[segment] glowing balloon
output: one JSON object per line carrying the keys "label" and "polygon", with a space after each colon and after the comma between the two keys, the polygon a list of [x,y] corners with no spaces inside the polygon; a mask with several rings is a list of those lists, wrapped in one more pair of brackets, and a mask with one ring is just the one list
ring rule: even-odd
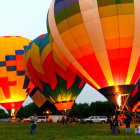
{"label": "glowing balloon", "polygon": [[26,98],[31,89],[33,88],[31,83],[25,74],[25,72],[23,64],[24,46],[28,45],[30,41],[30,40],[23,37],[13,36],[3,36],[5,37],[0,37],[0,105],[1,105],[6,109],[11,111],[11,115],[14,116]]}
{"label": "glowing balloon", "polygon": [[[116,105],[117,103],[117,99],[119,94],[129,94],[132,90],[140,74],[140,58],[139,60],[140,52],[140,19],[140,11],[139,9],[140,5],[140,1],[136,0],[53,0],[48,14],[47,27],[53,50],[59,57],[61,57],[64,63],[67,64],[63,58],[67,58],[70,64],[72,64],[89,82],[92,86],[98,90],[107,98]],[[64,54],[60,56],[59,50]]]}
{"label": "glowing balloon", "polygon": [[64,112],[69,111],[73,105],[76,98],[79,94],[83,88],[85,84],[86,83],[74,73],[63,63],[62,62],[52,50],[52,47],[50,41],[47,34],[40,36],[31,42],[30,44],[25,51],[24,59],[24,63],[25,69],[29,78],[31,79],[35,86],[39,88],[39,91],[35,92],[35,94],[31,94],[32,98],[35,102],[37,105],[41,107],[47,100],[48,99],[54,104],[59,111]]}

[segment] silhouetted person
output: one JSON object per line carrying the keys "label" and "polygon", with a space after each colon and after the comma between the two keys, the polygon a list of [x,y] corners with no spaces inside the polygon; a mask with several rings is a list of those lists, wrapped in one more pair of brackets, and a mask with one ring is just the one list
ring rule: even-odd
{"label": "silhouetted person", "polygon": [[126,129],[126,134],[128,134],[129,133],[130,135],[130,119],[127,117],[125,121]]}
{"label": "silhouetted person", "polygon": [[118,120],[118,116],[116,114],[113,119],[112,131],[111,134],[114,135],[118,135],[120,133],[119,130]]}
{"label": "silhouetted person", "polygon": [[113,121],[113,117],[111,116],[109,120],[111,133],[112,134]]}
{"label": "silhouetted person", "polygon": [[32,115],[30,122],[31,122],[31,129],[30,134],[34,134],[34,132],[37,126],[37,121],[38,119],[36,114],[35,113],[33,117]]}

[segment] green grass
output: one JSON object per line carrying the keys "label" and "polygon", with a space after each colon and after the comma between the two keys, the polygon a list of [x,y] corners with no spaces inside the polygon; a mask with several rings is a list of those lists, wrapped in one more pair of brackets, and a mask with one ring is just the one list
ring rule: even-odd
{"label": "green grass", "polygon": [[123,127],[119,128],[121,129],[121,134],[118,136],[111,136],[110,133],[110,129],[109,124],[77,124],[74,126],[73,124],[67,125],[58,124],[52,123],[53,124],[39,123],[37,127],[34,135],[30,135],[29,133],[30,129],[30,124],[28,123],[0,123],[0,140],[74,140],[93,140],[91,139],[96,140],[140,140],[140,136],[135,136],[134,133],[134,125],[131,126],[131,134],[127,136],[126,136],[125,132],[125,128]]}

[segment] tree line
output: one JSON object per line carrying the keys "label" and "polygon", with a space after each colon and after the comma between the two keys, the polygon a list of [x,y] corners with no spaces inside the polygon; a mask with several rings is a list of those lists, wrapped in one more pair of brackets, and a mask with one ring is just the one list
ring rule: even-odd
{"label": "tree line", "polygon": [[[111,103],[107,101],[101,102],[102,101],[98,101],[96,102],[92,102],[91,104],[83,103],[84,104],[80,103],[80,104],[75,103],[72,108],[69,114],[70,117],[74,116],[78,118],[85,118],[91,116],[106,116],[108,117],[115,114],[115,108]],[[31,116],[36,113],[39,117],[40,116],[46,115],[41,109],[37,107],[34,103],[31,103],[23,107],[22,105],[17,114],[17,118],[27,118]],[[0,118],[6,118],[10,117],[10,115],[4,111],[5,110],[0,109]],[[50,111],[52,115],[61,115],[61,112],[57,111],[58,110],[54,107],[52,108],[50,108],[52,109],[48,111]]]}

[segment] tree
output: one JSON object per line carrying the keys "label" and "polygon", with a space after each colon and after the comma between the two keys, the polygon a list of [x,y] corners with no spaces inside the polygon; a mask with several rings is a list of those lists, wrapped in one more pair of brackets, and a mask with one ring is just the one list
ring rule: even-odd
{"label": "tree", "polygon": [[20,118],[26,118],[34,115],[35,114],[39,115],[40,116],[44,115],[43,114],[42,110],[35,105],[34,103],[31,103],[27,105],[23,107],[24,106],[21,107],[17,113],[17,117]]}
{"label": "tree", "polygon": [[3,118],[9,118],[11,116],[2,109],[0,109],[0,116],[1,120]]}

